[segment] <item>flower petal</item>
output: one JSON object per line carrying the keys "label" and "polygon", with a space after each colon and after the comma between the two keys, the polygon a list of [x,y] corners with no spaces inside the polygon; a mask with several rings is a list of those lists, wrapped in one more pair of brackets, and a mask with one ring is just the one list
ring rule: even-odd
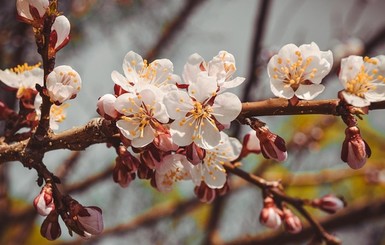
{"label": "flower petal", "polygon": [[222,94],[220,94],[215,98],[213,107],[212,107],[214,110],[213,114],[218,121],[222,124],[227,124],[234,120],[240,113],[242,108],[242,104],[238,97],[234,94],[232,93],[226,92]]}
{"label": "flower petal", "polygon": [[316,84],[306,85],[301,84],[297,90],[296,89],[295,94],[299,99],[310,100],[314,99],[317,96],[324,91],[325,87],[324,86],[320,84]]}

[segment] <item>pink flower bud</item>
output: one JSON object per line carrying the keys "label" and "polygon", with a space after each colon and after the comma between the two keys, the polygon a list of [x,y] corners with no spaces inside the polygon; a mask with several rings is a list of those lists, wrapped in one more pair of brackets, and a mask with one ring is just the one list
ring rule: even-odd
{"label": "pink flower bud", "polygon": [[55,209],[55,206],[52,195],[52,185],[49,183],[47,183],[42,189],[39,195],[35,197],[34,201],[33,202],[35,208],[39,214],[43,216],[47,216],[51,211]]}
{"label": "pink flower bud", "polygon": [[176,151],[178,148],[178,146],[174,143],[170,134],[171,133],[160,133],[154,140],[153,142],[156,147],[160,150],[166,152],[172,151]]}
{"label": "pink flower bud", "polygon": [[39,27],[42,23],[43,18],[49,6],[49,1],[47,0],[17,0],[16,4],[17,12],[19,20],[20,20],[26,23],[31,24],[35,27]]}
{"label": "pink flower bud", "polygon": [[328,213],[330,213],[332,214],[342,209],[346,206],[346,204],[345,200],[341,197],[337,197],[333,195],[329,194],[330,195],[326,195],[319,199],[314,199],[311,204],[312,204],[312,206],[320,209]]}
{"label": "pink flower bud", "polygon": [[56,240],[61,234],[61,229],[58,220],[58,214],[56,211],[52,211],[45,219],[42,224],[40,231],[41,235],[47,239],[51,241]]}
{"label": "pink flower bud", "polygon": [[342,161],[347,162],[349,166],[353,169],[358,169],[364,166],[366,162],[367,158],[369,158],[371,154],[371,150],[369,146],[366,141],[362,139],[359,128],[355,126],[349,127],[344,131],[346,136],[342,146],[341,157]]}
{"label": "pink flower bud", "polygon": [[113,178],[114,182],[118,183],[122,188],[128,187],[128,186],[131,182],[131,181],[135,179],[136,175],[134,171],[133,172],[123,163],[121,158],[117,156],[116,160],[116,164],[114,169],[113,170]]}
{"label": "pink flower bud", "polygon": [[260,127],[256,135],[260,141],[260,146],[263,156],[267,159],[272,159],[282,162],[280,161],[285,161],[287,158],[287,152],[284,139],[277,135],[272,133],[265,125],[264,127]]}
{"label": "pink flower bud", "polygon": [[138,168],[138,170],[137,174],[140,180],[141,179],[151,179],[154,175],[154,171],[155,170],[151,169],[144,164],[140,164]]}
{"label": "pink flower bud", "polygon": [[283,220],[285,229],[289,232],[294,234],[299,233],[302,229],[302,224],[298,216],[294,215],[289,209],[285,209],[283,212]]}
{"label": "pink flower bud", "polygon": [[280,214],[282,212],[276,206],[273,199],[270,197],[266,197],[264,201],[264,206],[262,210],[261,211],[259,218],[260,223],[270,228],[274,229],[278,228],[281,224],[282,222]]}
{"label": "pink flower bud", "polygon": [[102,210],[100,208],[93,206],[89,206],[91,207],[83,207],[83,209],[77,214],[78,221],[82,226],[84,229],[84,231],[92,235],[98,235],[103,231],[104,227],[102,214]]}
{"label": "pink flower bud", "polygon": [[56,53],[68,43],[70,38],[69,36],[70,30],[70,22],[65,16],[61,15],[57,17],[56,18],[51,28],[50,41],[50,48]]}
{"label": "pink flower bud", "polygon": [[116,98],[114,95],[110,94],[106,94],[99,98],[99,99],[97,103],[97,111],[99,115],[108,120],[113,120],[117,118],[119,114],[115,109],[114,105],[116,100]]}
{"label": "pink flower bud", "polygon": [[195,195],[199,198],[201,202],[210,203],[214,200],[217,195],[216,190],[210,188],[202,181],[200,185],[195,187],[194,190]]}
{"label": "pink flower bud", "polygon": [[251,130],[245,135],[243,139],[242,150],[239,158],[243,158],[247,156],[247,155],[251,153],[260,154],[261,152],[261,147],[260,142],[254,130]]}
{"label": "pink flower bud", "polygon": [[50,98],[55,104],[61,104],[67,100],[75,98],[81,87],[81,79],[79,74],[73,69],[69,66],[64,65],[54,68],[53,70],[47,77],[47,91]]}
{"label": "pink flower bud", "polygon": [[186,152],[185,154],[188,160],[194,165],[196,165],[202,162],[206,155],[206,150],[202,148],[201,148],[194,143],[192,143],[186,147]]}
{"label": "pink flower bud", "polygon": [[64,220],[68,228],[73,231],[80,235],[84,238],[89,238],[94,235],[98,235],[102,232],[104,227],[102,214],[102,210],[99,208],[94,206],[90,206],[86,207],[80,204],[75,200],[68,196],[62,198],[64,203],[69,209],[69,213],[70,219]]}

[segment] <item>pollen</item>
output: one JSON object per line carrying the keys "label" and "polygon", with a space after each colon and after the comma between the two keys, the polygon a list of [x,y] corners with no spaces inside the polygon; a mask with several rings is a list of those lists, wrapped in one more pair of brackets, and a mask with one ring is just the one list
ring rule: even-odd
{"label": "pollen", "polygon": [[10,71],[14,73],[19,74],[23,73],[23,72],[32,70],[41,66],[41,63],[40,62],[32,66],[30,66],[26,63],[22,64],[23,65],[18,65],[15,67],[10,69]]}

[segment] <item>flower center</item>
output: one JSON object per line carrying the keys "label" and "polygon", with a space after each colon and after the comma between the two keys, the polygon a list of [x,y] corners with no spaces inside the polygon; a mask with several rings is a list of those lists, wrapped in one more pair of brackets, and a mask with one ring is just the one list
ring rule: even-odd
{"label": "flower center", "polygon": [[197,139],[196,138],[200,139],[202,138],[201,131],[201,126],[204,126],[206,121],[212,125],[215,129],[219,130],[216,125],[215,121],[212,117],[213,110],[211,106],[207,104],[203,104],[195,100],[193,109],[192,109],[187,113],[186,118],[185,118],[180,122],[180,126],[183,126],[187,121],[190,127],[194,127],[194,133],[192,137],[193,140]]}
{"label": "flower center", "polygon": [[26,63],[25,63],[22,65],[18,65],[15,67],[10,69],[10,71],[19,75],[20,74],[24,73],[25,71],[29,71],[39,67],[41,66],[41,63],[40,62],[32,66],[30,66]]}
{"label": "flower center", "polygon": [[274,73],[273,74],[273,79],[281,79],[285,83],[285,87],[292,87],[294,91],[297,90],[300,84],[312,84],[308,79],[314,78],[317,72],[317,68],[314,68],[310,71],[308,71],[308,67],[312,61],[311,57],[307,58],[304,62],[302,55],[300,51],[296,51],[295,54],[297,57],[295,62],[292,62],[290,59],[282,60],[282,58],[277,59],[278,66],[273,68]]}
{"label": "flower center", "polygon": [[54,120],[56,122],[61,122],[65,120],[66,118],[66,113],[65,115],[64,110],[70,105],[68,104],[63,104],[59,106],[56,105],[52,105],[50,111],[50,115]]}
{"label": "flower center", "polygon": [[[150,105],[147,105],[142,102],[141,106],[138,108],[138,112],[134,113],[132,108],[130,108],[126,111],[133,113],[130,115],[126,116],[122,116],[122,120],[123,119],[138,126],[134,128],[136,129],[130,130],[130,134],[135,137],[139,132],[139,137],[143,138],[144,136],[144,131],[145,127],[151,124],[157,125],[158,123],[154,120],[153,119],[154,112],[154,107]],[[136,105],[134,99],[130,98],[130,100],[131,104]]]}
{"label": "flower center", "polygon": [[376,86],[372,82],[378,81],[385,82],[385,78],[381,75],[377,75],[378,71],[377,69],[372,69],[370,70],[366,69],[365,63],[372,65],[377,65],[377,60],[367,57],[364,58],[364,63],[360,68],[360,70],[354,79],[349,80],[346,84],[346,91],[359,97],[364,98],[364,94],[367,92],[376,90]]}
{"label": "flower center", "polygon": [[184,171],[178,167],[177,168],[169,170],[164,176],[164,179],[162,180],[162,184],[166,186],[172,186],[174,182],[180,181],[186,178],[188,174],[186,173],[188,172]]}

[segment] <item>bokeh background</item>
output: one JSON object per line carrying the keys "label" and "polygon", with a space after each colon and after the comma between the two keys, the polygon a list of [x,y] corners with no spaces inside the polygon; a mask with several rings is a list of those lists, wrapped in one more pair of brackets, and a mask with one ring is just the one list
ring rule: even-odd
{"label": "bokeh background", "polygon": [[[115,0],[111,1],[91,0],[59,0],[59,8],[71,21],[71,42],[57,56],[57,65],[65,64],[73,67],[82,77],[83,87],[76,100],[70,101],[66,121],[61,124],[60,131],[84,124],[97,115],[95,110],[97,99],[104,94],[112,92],[113,84],[110,75],[113,70],[121,71],[123,58],[128,51],[133,50],[151,61],[157,58],[168,58],[174,63],[174,73],[181,75],[186,59],[195,52],[209,60],[222,49],[234,54],[237,64],[236,76],[245,76],[246,82],[234,91],[245,101],[263,100],[272,97],[266,72],[266,65],[270,57],[288,42],[298,45],[315,41],[322,50],[333,50],[335,67],[324,81],[326,89],[319,99],[336,98],[337,91],[343,89],[336,76],[340,59],[351,54],[374,56],[385,53],[385,1],[377,0],[286,0]],[[153,189],[147,181],[135,180],[124,190],[112,181],[111,171],[114,164],[114,150],[102,145],[93,145],[84,152],[57,151],[48,153],[44,160],[50,170],[62,177],[63,188],[82,204],[100,206],[103,210],[106,231],[104,235],[88,241],[69,236],[62,223],[62,236],[59,241],[49,242],[40,237],[39,231],[42,220],[34,211],[31,200],[41,191],[36,184],[36,173],[25,168],[18,162],[0,165],[0,244],[192,244],[229,243],[242,244],[243,238],[248,236],[256,244],[307,244],[312,234],[289,236],[280,231],[267,230],[259,224],[258,217],[263,204],[260,190],[235,177],[231,177],[231,192],[211,204],[200,203],[194,196],[192,183],[179,183],[170,194],[162,194]],[[363,169],[353,171],[340,160],[340,150],[344,135],[344,125],[340,119],[329,116],[291,116],[261,117],[274,132],[285,138],[289,149],[289,159],[284,163],[278,164],[255,155],[247,158],[242,168],[270,180],[281,180],[290,195],[306,198],[315,198],[328,193],[343,195],[350,205],[341,215],[331,216],[309,209],[320,220],[328,219],[327,229],[348,244],[385,244],[385,142],[384,111],[373,111],[359,123],[363,136],[372,147],[373,155]],[[26,62],[33,64],[39,62],[31,28],[16,20],[15,1],[0,1],[0,70]],[[230,132],[241,139],[249,129],[233,124]],[[0,99],[11,105],[15,104],[14,94],[0,90]]]}

